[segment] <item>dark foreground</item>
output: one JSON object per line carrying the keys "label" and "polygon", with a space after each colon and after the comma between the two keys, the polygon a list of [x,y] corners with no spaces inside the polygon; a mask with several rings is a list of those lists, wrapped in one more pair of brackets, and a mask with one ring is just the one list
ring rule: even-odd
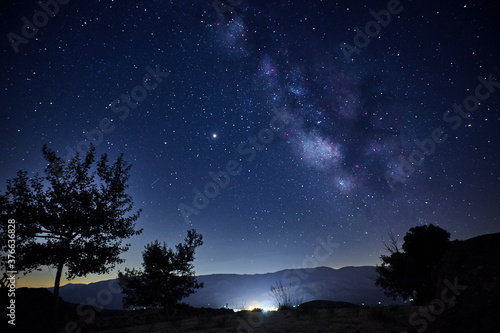
{"label": "dark foreground", "polygon": [[410,307],[387,308],[383,307],[357,307],[353,308],[321,309],[312,309],[305,311],[294,310],[272,312],[256,311],[246,311],[215,315],[197,315],[187,318],[141,325],[118,329],[113,329],[102,331],[103,333],[126,332],[134,333],[145,332],[198,332],[209,333],[222,332],[231,333],[264,332],[268,333],[289,332],[341,332],[345,333],[364,332],[368,333],[383,332],[401,332],[408,329],[407,319],[410,311]]}
{"label": "dark foreground", "polygon": [[[117,333],[196,332],[254,333],[263,332],[269,333],[294,332],[319,332],[358,333],[417,332],[425,326],[427,329],[427,322],[412,327],[409,323],[409,317],[419,309],[413,306],[359,306],[342,302],[315,301],[306,303],[294,309],[268,312],[260,310],[234,312],[228,309],[202,309],[183,306],[167,317],[158,309],[153,309],[122,311],[97,309],[89,306],[81,306],[62,302],[58,324],[58,332],[74,333],[87,332]],[[53,301],[53,294],[43,289],[19,289],[20,295],[27,293],[31,302],[20,302],[16,318],[16,332],[54,332]]]}
{"label": "dark foreground", "polygon": [[[238,333],[325,332],[348,333],[424,333],[464,332],[473,333],[496,332],[500,321],[500,312],[496,304],[489,304],[482,308],[476,305],[476,312],[468,308],[464,312],[460,303],[437,314],[434,308],[405,305],[393,306],[359,306],[343,302],[313,301],[289,310],[268,312],[260,310],[234,312],[228,309],[212,309],[194,308],[184,305],[167,317],[158,309],[132,310],[128,311],[118,310],[104,310],[91,307],[62,302],[58,323],[59,328],[57,332],[75,333],[88,332],[115,333],[158,333],[163,332]],[[54,332],[54,295],[45,289],[28,289],[22,288],[17,291],[16,326],[14,332]]]}

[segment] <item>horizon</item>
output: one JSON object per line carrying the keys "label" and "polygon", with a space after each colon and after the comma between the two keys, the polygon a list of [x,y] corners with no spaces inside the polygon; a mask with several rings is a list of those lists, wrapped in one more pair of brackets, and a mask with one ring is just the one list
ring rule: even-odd
{"label": "horizon", "polygon": [[[283,271],[292,270],[314,270],[320,268],[327,268],[335,270],[339,270],[347,268],[372,267],[377,267],[381,262],[377,262],[376,264],[370,265],[366,264],[356,265],[349,265],[338,267],[321,266],[309,267],[302,267],[294,266],[290,268],[283,268],[275,271],[259,272],[255,273],[245,272],[236,273],[232,272],[220,272],[196,274],[196,269],[195,272],[196,277],[202,276],[221,275],[261,275],[278,273]],[[30,275],[25,276],[21,279],[18,278],[16,283],[19,288],[43,288],[50,289],[54,287],[54,281],[47,278],[46,274],[42,271],[34,274],[39,274],[40,276],[33,279],[29,279],[23,280]],[[60,287],[73,284],[75,285],[79,284],[84,285],[118,279],[117,274],[114,278],[111,274],[104,274],[100,275],[92,274],[93,278],[80,277],[72,280],[68,280],[62,277]],[[500,231],[496,232],[488,233],[474,236],[467,239],[450,239],[450,241],[458,240],[463,241],[477,237],[500,233]],[[39,279],[44,275],[45,279]],[[26,280],[29,282],[25,285]],[[46,286],[48,282],[50,285]]]}
{"label": "horizon", "polygon": [[[336,268],[332,267],[325,266],[309,267],[298,267],[281,269],[277,271],[257,273],[217,273],[199,274],[195,274],[196,277],[204,276],[219,275],[260,275],[273,274],[288,270],[298,270],[302,269],[313,270],[320,268],[327,268],[335,270],[338,270],[346,268],[369,267],[376,267],[369,265],[362,265],[358,266],[345,266]],[[77,283],[72,280],[65,280],[66,283],[63,284],[63,279],[61,279],[60,287],[68,285],[77,285],[75,284],[84,285],[88,285],[94,283],[103,282],[113,280],[119,277],[111,278],[112,277],[98,280],[92,280],[85,282],[86,278],[79,278]],[[44,288],[49,289],[54,287],[52,282],[52,285],[47,287],[43,286],[27,286],[20,284],[19,285],[20,288]],[[102,277],[102,275],[98,275],[95,277]]]}

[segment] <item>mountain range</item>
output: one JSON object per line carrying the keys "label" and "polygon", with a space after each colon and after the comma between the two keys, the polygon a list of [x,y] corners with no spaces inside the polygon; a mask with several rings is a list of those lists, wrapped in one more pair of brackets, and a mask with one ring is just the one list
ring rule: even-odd
{"label": "mountain range", "polygon": [[[315,300],[343,301],[361,305],[390,304],[403,303],[400,299],[395,301],[387,297],[383,293],[375,284],[376,272],[374,266],[363,266],[359,267],[347,267],[336,269],[325,267],[298,269],[288,269],[272,273],[258,274],[221,274],[201,275],[196,277],[198,281],[204,283],[204,287],[182,301],[194,307],[206,307],[217,308],[226,307],[234,309],[252,308],[254,307],[271,308],[275,305],[270,293],[270,287],[280,281],[285,287],[290,286],[290,292],[295,298],[304,302]],[[117,278],[88,284],[68,284],[60,288],[60,296],[67,302],[81,304],[88,304],[107,309],[123,309],[121,292],[119,288]]]}

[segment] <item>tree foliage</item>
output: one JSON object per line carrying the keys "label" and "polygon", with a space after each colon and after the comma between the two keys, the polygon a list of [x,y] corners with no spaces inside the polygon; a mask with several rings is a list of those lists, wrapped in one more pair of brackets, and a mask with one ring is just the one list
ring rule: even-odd
{"label": "tree foliage", "polygon": [[203,287],[203,283],[198,283],[194,276],[194,270],[193,262],[196,248],[203,244],[202,237],[192,228],[188,233],[183,243],[176,245],[175,250],[168,248],[165,243],[162,244],[157,240],[145,246],[145,249],[142,254],[143,257],[142,270],[132,269],[126,268],[124,273],[120,272],[118,276],[124,295],[123,301],[125,307],[138,306],[143,306],[147,307],[151,306],[163,308],[167,312],[175,307],[178,302],[184,298],[195,292],[196,289]]}
{"label": "tree foliage", "polygon": [[[139,218],[140,210],[132,214],[133,204],[131,196],[125,193],[131,166],[124,161],[122,153],[113,164],[108,163],[108,156],[104,153],[95,165],[95,147],[91,146],[83,158],[78,154],[66,163],[55,152],[44,145],[42,151],[47,164],[42,178],[37,173],[32,177],[28,177],[28,172],[20,170],[15,178],[7,181],[7,192],[0,196],[0,209],[2,237],[7,235],[7,219],[16,219],[16,270],[26,274],[45,266],[53,267],[57,270],[54,289],[54,294],[58,295],[60,280],[63,269],[66,266],[68,279],[93,273],[98,274],[108,273],[115,265],[124,261],[119,255],[128,249],[130,244],[122,244],[123,239],[140,234],[143,230],[135,230],[135,221]],[[2,239],[2,259],[5,259],[6,241]],[[2,260],[3,267],[7,261]]]}
{"label": "tree foliage", "polygon": [[382,288],[387,296],[395,298],[399,296],[405,299],[413,299],[416,304],[423,304],[432,300],[435,296],[436,284],[433,274],[434,268],[444,253],[453,244],[449,240],[450,234],[445,230],[439,227],[432,225],[425,225],[411,228],[404,238],[404,242],[400,251],[394,235],[390,234],[390,242],[383,244],[390,255],[381,255],[382,265],[377,267],[378,276],[375,284]]}

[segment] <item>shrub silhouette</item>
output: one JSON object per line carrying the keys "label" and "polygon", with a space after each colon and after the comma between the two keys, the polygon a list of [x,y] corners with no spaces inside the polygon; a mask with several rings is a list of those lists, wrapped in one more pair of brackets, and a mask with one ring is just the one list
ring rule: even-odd
{"label": "shrub silhouette", "polygon": [[289,310],[301,304],[303,299],[296,298],[293,294],[292,296],[293,289],[291,284],[288,286],[283,286],[282,281],[277,281],[275,285],[271,285],[270,289],[270,293],[273,298],[275,302],[276,307],[280,310]]}

